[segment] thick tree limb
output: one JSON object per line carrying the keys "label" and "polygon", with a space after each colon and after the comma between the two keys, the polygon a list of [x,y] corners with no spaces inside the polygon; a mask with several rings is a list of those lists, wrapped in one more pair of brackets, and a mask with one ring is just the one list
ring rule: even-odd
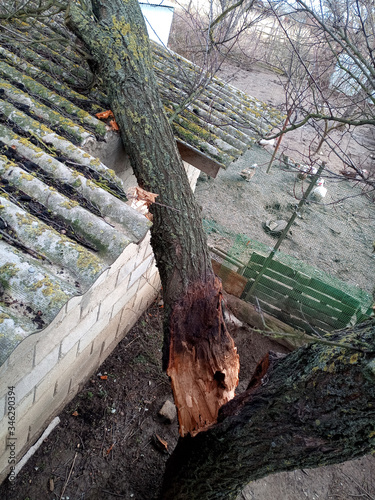
{"label": "thick tree limb", "polygon": [[362,325],[326,336],[329,340],[354,345],[367,345],[368,352],[354,352],[348,349],[318,345],[310,345],[303,347],[281,359],[274,358],[259,388],[252,387],[222,408],[217,425],[193,438],[182,438],[168,461],[162,496],[162,500],[209,500],[234,499],[247,483],[276,472],[336,463],[362,456],[375,450],[375,318]]}
{"label": "thick tree limb", "polygon": [[296,329],[276,318],[262,311],[258,311],[254,305],[224,292],[223,296],[226,304],[236,317],[256,329],[269,335],[282,345],[291,349],[301,346],[307,340],[304,338],[305,332]]}

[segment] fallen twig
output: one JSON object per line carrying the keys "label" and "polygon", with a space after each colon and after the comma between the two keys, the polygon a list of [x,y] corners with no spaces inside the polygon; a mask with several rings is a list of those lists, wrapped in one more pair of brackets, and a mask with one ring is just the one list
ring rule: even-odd
{"label": "fallen twig", "polygon": [[78,453],[79,452],[76,452],[74,458],[73,457],[73,462],[71,467],[67,478],[65,482],[61,493],[60,498],[59,500],[62,500],[62,498],[65,492],[66,488],[68,484],[74,468],[75,463]]}
{"label": "fallen twig", "polygon": [[352,477],[348,475],[344,472],[342,470],[342,474],[348,479],[353,482],[367,495],[369,499],[374,500],[375,500],[375,497],[373,496],[364,488]]}

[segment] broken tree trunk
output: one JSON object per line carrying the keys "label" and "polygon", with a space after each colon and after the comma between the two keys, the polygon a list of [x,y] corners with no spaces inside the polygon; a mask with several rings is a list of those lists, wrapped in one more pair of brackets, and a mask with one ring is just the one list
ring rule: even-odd
{"label": "broken tree trunk", "polygon": [[247,483],[276,472],[338,463],[362,456],[375,450],[375,318],[367,322],[351,329],[327,335],[323,338],[332,345],[317,344],[307,345],[280,359],[271,355],[260,363],[247,391],[232,400],[220,410],[218,424],[192,438],[188,437],[179,440],[177,447],[168,461],[161,500],[234,500]]}
{"label": "broken tree trunk", "polygon": [[141,11],[137,0],[92,0],[85,3],[86,7],[91,4],[92,10],[84,11],[74,2],[70,3],[66,18],[68,25],[86,45],[91,54],[95,73],[102,79],[126,149],[139,184],[143,189],[158,194],[157,203],[151,206],[153,221],[151,241],[162,282],[165,308],[165,337],[163,357],[164,365],[171,380],[178,412],[181,435],[193,434],[215,422],[220,406],[232,398],[238,381],[239,360],[233,341],[226,329],[221,310],[221,285],[213,273],[201,220],[200,210],[194,199],[175,141],[161,102],[153,69],[147,32]]}

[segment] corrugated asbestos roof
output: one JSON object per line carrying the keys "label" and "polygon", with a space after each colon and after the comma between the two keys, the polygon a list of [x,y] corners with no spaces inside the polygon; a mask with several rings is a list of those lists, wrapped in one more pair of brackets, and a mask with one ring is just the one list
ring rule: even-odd
{"label": "corrugated asbestos roof", "polygon": [[[47,326],[70,297],[83,293],[116,258],[130,242],[138,242],[149,228],[148,220],[125,204],[126,198],[121,183],[114,172],[82,149],[91,142],[105,141],[107,126],[93,115],[108,108],[104,93],[94,85],[92,75],[77,47],[73,47],[70,33],[53,18],[46,25],[36,20],[0,24],[1,41],[0,52],[0,365],[21,340],[38,329]],[[214,78],[206,87],[203,93],[176,118],[173,126],[177,139],[224,167],[246,150],[260,134],[264,134],[281,120],[280,115],[263,104]],[[189,79],[196,66],[154,44],[155,67],[166,109],[170,114],[181,104],[189,89]]]}
{"label": "corrugated asbestos roof", "polygon": [[225,168],[240,156],[261,137],[265,136],[274,128],[279,125],[284,118],[280,111],[250,96],[217,78],[206,78],[197,66],[175,53],[171,52],[157,44],[153,44],[154,67],[159,83],[159,90],[163,100],[167,114],[171,116],[189,97],[192,92],[196,92],[196,85],[199,80],[203,81],[203,90],[197,93],[192,102],[187,104],[174,119],[172,125],[176,138],[199,151],[215,162],[221,167]]}
{"label": "corrugated asbestos roof", "polygon": [[146,218],[128,206],[122,184],[113,171],[81,148],[89,143],[105,139],[107,126],[92,115],[104,108],[96,103],[96,99],[79,93],[71,87],[75,83],[89,80],[91,76],[81,63],[81,59],[69,46],[33,44],[33,40],[44,38],[56,39],[58,34],[67,35],[60,26],[47,27],[34,20],[32,24],[18,23],[1,25],[0,70],[0,364],[2,364],[17,344],[28,335],[48,325],[71,296],[84,293],[97,278],[122,252],[129,243],[138,241],[144,237],[150,224]]}

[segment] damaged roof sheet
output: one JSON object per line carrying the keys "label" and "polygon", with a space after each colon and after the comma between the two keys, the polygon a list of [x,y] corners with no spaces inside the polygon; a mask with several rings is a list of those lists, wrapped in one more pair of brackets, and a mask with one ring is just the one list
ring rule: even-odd
{"label": "damaged roof sheet", "polygon": [[[159,83],[159,89],[168,116],[173,116],[172,128],[178,141],[185,143],[199,151],[210,159],[215,161],[220,167],[225,168],[239,157],[257,141],[268,134],[285,119],[281,112],[261,101],[250,96],[217,78],[202,75],[202,70],[194,64],[180,56],[155,43],[153,45],[154,67]],[[197,91],[198,82],[202,83],[202,88]],[[189,98],[191,94],[195,96],[191,103]]]}
{"label": "damaged roof sheet", "polygon": [[[1,26],[0,69],[0,365],[4,362],[16,345],[33,332],[48,325],[67,301],[73,296],[84,293],[98,277],[123,251],[129,243],[141,241],[150,226],[149,220],[127,205],[122,183],[112,171],[82,148],[90,142],[105,139],[107,127],[92,114],[103,109],[90,98],[73,90],[69,86],[82,71],[77,55],[73,52],[60,57],[76,71],[66,73],[62,63],[49,62],[49,75],[40,68],[52,55],[42,45],[38,46],[44,56],[32,51],[35,46],[24,42],[26,24],[22,23],[17,41],[10,41],[8,25]],[[52,37],[52,31],[36,22],[30,32],[37,37],[37,27]],[[16,32],[16,27],[12,23],[12,37]]]}
{"label": "damaged roof sheet", "polygon": [[[46,327],[70,297],[84,293],[104,270],[116,259],[130,242],[138,242],[150,227],[147,219],[128,206],[121,182],[110,169],[82,149],[90,143],[105,140],[109,128],[94,115],[108,108],[106,96],[99,87],[92,85],[93,77],[79,48],[73,44],[71,35],[63,25],[51,18],[47,25],[36,20],[1,23],[0,66],[0,365],[21,340],[38,329]],[[175,118],[173,125],[177,139],[223,167],[241,155],[260,135],[264,135],[281,120],[281,114],[214,78],[205,86],[204,91]],[[188,94],[191,75],[197,69],[191,63],[159,46],[153,45],[156,71],[166,110],[170,114],[175,112]]]}

